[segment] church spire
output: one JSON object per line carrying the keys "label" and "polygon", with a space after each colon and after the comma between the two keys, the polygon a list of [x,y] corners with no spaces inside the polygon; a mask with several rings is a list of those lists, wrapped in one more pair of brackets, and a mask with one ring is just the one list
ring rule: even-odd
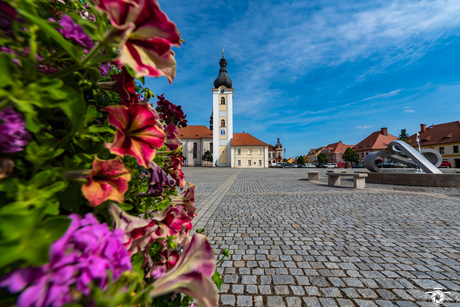
{"label": "church spire", "polygon": [[220,69],[218,77],[215,79],[214,84],[214,88],[217,88],[221,86],[224,86],[229,89],[232,88],[232,82],[228,75],[227,76],[227,72],[226,65],[227,67],[227,62],[224,56],[224,49],[222,52],[222,57],[219,63],[220,65]]}

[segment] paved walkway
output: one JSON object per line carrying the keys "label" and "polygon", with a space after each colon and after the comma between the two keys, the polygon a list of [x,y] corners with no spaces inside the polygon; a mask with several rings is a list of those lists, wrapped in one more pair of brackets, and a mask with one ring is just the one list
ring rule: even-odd
{"label": "paved walkway", "polygon": [[[391,306],[408,307],[417,306],[436,307],[425,293],[436,287],[447,289],[460,300],[460,189],[422,188],[369,184],[366,190],[357,190],[347,187],[329,187],[323,182],[308,182],[306,169],[271,169],[253,170],[185,168],[186,180],[197,185],[196,200],[198,216],[194,221],[195,229],[204,228],[217,254],[225,248],[230,250],[231,258],[222,262],[219,269],[224,281],[220,294],[220,306],[297,306],[320,307],[336,306],[383,307]],[[460,306],[452,301],[446,304]]]}

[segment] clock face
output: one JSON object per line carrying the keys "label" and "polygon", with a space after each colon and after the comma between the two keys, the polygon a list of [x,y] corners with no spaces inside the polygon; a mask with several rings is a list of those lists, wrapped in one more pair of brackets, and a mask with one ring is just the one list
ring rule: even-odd
{"label": "clock face", "polygon": [[222,95],[225,91],[225,89],[223,88],[221,88],[220,92]]}

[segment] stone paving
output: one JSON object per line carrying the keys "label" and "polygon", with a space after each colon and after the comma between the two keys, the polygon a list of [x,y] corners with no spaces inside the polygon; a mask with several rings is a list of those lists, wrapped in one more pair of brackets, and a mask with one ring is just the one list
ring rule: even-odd
{"label": "stone paving", "polygon": [[218,269],[224,281],[219,300],[220,306],[293,306],[324,307],[335,306],[384,307],[391,306],[408,307],[417,306],[436,307],[425,293],[437,287],[447,289],[458,301],[457,305],[453,300],[444,305],[460,306],[460,189],[425,188],[418,190],[414,187],[369,185],[363,191],[347,187],[329,187],[323,182],[308,182],[306,169],[224,169],[184,168],[186,180],[198,185],[196,198],[198,215],[194,222],[194,229],[203,228],[217,254],[224,248],[230,251],[231,257],[220,264]]}

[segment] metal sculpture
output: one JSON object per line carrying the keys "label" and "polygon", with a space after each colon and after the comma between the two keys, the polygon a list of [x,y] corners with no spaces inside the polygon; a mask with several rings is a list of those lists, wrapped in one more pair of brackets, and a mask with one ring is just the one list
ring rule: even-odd
{"label": "metal sculpture", "polygon": [[[395,140],[388,144],[387,149],[389,151],[381,151],[369,153],[366,157],[364,163],[367,169],[372,172],[379,172],[380,170],[375,163],[376,158],[380,156],[385,157],[413,168],[419,167],[426,173],[440,174],[442,173],[438,168],[442,161],[442,156],[436,150],[430,149],[422,149],[420,153],[408,144],[400,140]],[[404,157],[401,155],[407,155],[410,159]]]}

